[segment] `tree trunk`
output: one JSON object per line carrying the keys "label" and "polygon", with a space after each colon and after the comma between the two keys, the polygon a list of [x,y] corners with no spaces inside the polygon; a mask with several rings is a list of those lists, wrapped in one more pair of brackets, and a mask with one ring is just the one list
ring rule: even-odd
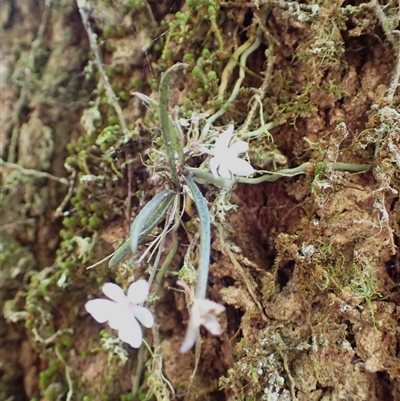
{"label": "tree trunk", "polygon": [[[399,323],[400,147],[400,44],[398,3],[375,0],[367,2],[323,1],[319,2],[249,1],[223,2],[209,1],[51,0],[4,0],[1,10],[2,38],[0,53],[1,116],[0,149],[2,170],[1,211],[2,312],[0,330],[2,342],[0,400],[299,400],[359,400],[400,401]],[[115,330],[97,322],[84,310],[86,301],[101,297],[102,283],[115,282],[126,290],[133,281],[153,275],[158,250],[165,275],[156,274],[146,305],[156,317],[153,329],[142,329],[147,343],[138,350],[120,341]],[[211,214],[211,246],[207,298],[225,306],[225,312],[218,317],[223,333],[215,337],[202,327],[194,349],[184,354],[179,352],[190,317],[191,297],[177,285],[178,278],[194,288],[201,251],[199,214],[183,183],[190,170],[206,200]],[[176,213],[169,205],[164,218],[141,243],[137,253],[109,266],[109,257],[127,240],[133,219],[154,196],[165,189],[175,192]],[[227,160],[232,148],[226,147],[214,176],[210,171],[210,157],[217,157],[215,142],[231,123],[235,128],[233,142],[242,140],[249,144],[248,152]],[[178,180],[174,182],[164,131],[175,128],[184,147],[181,159],[176,151]],[[178,62],[186,66],[171,75],[168,100],[171,123],[162,123],[163,98],[157,95],[164,72]],[[232,175],[230,180],[221,177],[224,162],[234,172],[246,159],[256,169],[252,177]],[[153,253],[141,257],[157,235],[162,239]]]}

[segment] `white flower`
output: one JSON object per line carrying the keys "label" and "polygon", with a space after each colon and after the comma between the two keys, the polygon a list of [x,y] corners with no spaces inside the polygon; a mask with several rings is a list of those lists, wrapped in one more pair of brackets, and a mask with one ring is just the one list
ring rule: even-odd
{"label": "white flower", "polygon": [[205,299],[194,299],[189,322],[185,338],[180,348],[180,352],[184,353],[190,350],[195,343],[198,335],[200,326],[204,326],[212,335],[220,335],[222,332],[220,325],[215,315],[218,315],[225,310],[224,306],[212,301]]}
{"label": "white flower", "polygon": [[112,300],[102,299],[97,299],[86,302],[85,309],[90,313],[97,322],[102,323],[108,322],[111,328],[118,330],[118,337],[123,341],[127,343],[134,348],[140,348],[142,341],[142,330],[138,321],[144,326],[148,328],[152,327],[154,323],[154,318],[151,312],[146,308],[138,305],[144,302],[148,295],[149,291],[149,287],[146,280],[138,280],[130,285],[126,296],[122,288],[115,284],[111,283],[105,283],[102,288],[103,293]]}
{"label": "white flower", "polygon": [[234,128],[234,125],[229,125],[227,129],[217,138],[213,152],[213,156],[210,160],[210,169],[214,177],[223,177],[228,179],[232,179],[232,174],[240,176],[250,176],[254,171],[253,167],[246,161],[238,157],[238,155],[247,151],[249,147],[247,143],[243,141],[238,141],[229,146],[231,141]]}

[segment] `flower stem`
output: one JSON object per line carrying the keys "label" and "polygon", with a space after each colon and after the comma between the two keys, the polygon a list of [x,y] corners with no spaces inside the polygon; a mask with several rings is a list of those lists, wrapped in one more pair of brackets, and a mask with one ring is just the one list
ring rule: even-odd
{"label": "flower stem", "polygon": [[90,47],[94,56],[94,63],[96,66],[103,81],[103,83],[109,102],[113,106],[116,113],[123,133],[126,139],[129,135],[129,130],[127,126],[125,118],[117,97],[109,81],[109,79],[106,73],[103,65],[103,61],[101,60],[100,53],[97,42],[98,42],[98,38],[96,34],[92,30],[89,17],[90,15],[86,8],[92,7],[85,1],[78,1],[78,6],[83,25],[87,33],[89,41]]}

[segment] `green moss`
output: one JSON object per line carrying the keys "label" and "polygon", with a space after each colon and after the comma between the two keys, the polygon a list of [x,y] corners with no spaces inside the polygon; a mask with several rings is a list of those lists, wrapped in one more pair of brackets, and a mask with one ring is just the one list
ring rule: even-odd
{"label": "green moss", "polygon": [[81,358],[84,359],[88,358],[90,356],[90,352],[86,350],[85,350],[81,352],[80,355]]}
{"label": "green moss", "polygon": [[48,368],[44,370],[39,373],[39,379],[38,386],[39,384],[39,389],[44,390],[52,383],[58,381],[56,377],[57,373],[61,367],[60,365],[60,361],[57,359],[50,359]]}
{"label": "green moss", "polygon": [[110,217],[110,211],[106,209],[102,210],[97,211],[97,213],[98,217],[102,220],[108,220]]}
{"label": "green moss", "polygon": [[128,394],[122,394],[120,397],[120,401],[135,401],[135,395],[131,393],[126,393]]}
{"label": "green moss", "polygon": [[186,97],[183,101],[183,107],[186,109],[191,109],[193,108],[193,104],[192,101],[187,98]]}
{"label": "green moss", "polygon": [[170,50],[166,49],[168,50],[164,50],[163,55],[163,59],[166,60],[170,60],[170,61],[174,59],[174,52]]}
{"label": "green moss", "polygon": [[194,285],[197,281],[198,276],[197,271],[196,271],[191,263],[186,263],[179,271],[178,275],[181,280],[191,285],[193,284]]}
{"label": "green moss", "polygon": [[8,244],[9,249],[11,252],[15,252],[20,248],[20,244],[16,241],[13,241]]}
{"label": "green moss", "polygon": [[62,335],[60,340],[59,343],[60,344],[67,349],[71,349],[73,345],[73,339],[68,335]]}
{"label": "green moss", "polygon": [[164,47],[162,42],[160,40],[160,42],[155,44],[154,46],[154,50],[157,52],[159,52],[163,50],[163,46]]}
{"label": "green moss", "polygon": [[128,0],[123,4],[123,8],[122,10],[123,14],[126,14],[133,11],[139,12],[140,11],[145,7],[145,2],[142,0]]}
{"label": "green moss", "polygon": [[74,168],[78,168],[78,162],[76,158],[77,157],[72,156],[68,156],[66,159],[65,163],[71,167]]}
{"label": "green moss", "polygon": [[202,84],[206,84],[207,83],[207,79],[202,68],[198,65],[196,65],[192,70],[191,74],[195,80]]}
{"label": "green moss", "polygon": [[138,87],[142,85],[143,82],[141,78],[140,78],[135,77],[130,80],[130,85],[134,87]]}
{"label": "green moss", "polygon": [[129,94],[125,91],[122,90],[118,92],[118,96],[120,100],[125,101],[127,101],[129,98]]}
{"label": "green moss", "polygon": [[311,181],[311,192],[314,194],[318,193],[318,188],[319,184],[323,178],[325,171],[326,167],[324,163],[322,162],[317,162],[314,167],[314,172],[313,177]]}
{"label": "green moss", "polygon": [[[190,15],[189,13],[185,13],[178,11],[175,15],[176,21],[183,27],[185,26],[188,21],[190,17]],[[172,28],[170,27],[174,28],[176,26],[174,22],[173,25],[169,27]]]}
{"label": "green moss", "polygon": [[90,231],[94,231],[98,230],[101,226],[102,225],[102,221],[98,216],[94,215],[93,215],[89,218],[88,222],[87,227]]}
{"label": "green moss", "polygon": [[107,124],[110,126],[112,126],[119,123],[119,120],[117,116],[116,115],[112,115],[107,118]]}
{"label": "green moss", "polygon": [[64,261],[62,262],[61,262],[60,266],[61,270],[66,271],[70,270],[74,265],[75,264],[71,261]]}
{"label": "green moss", "polygon": [[208,48],[204,48],[201,53],[201,56],[202,58],[207,60],[208,59],[211,57],[211,53],[209,49]]}
{"label": "green moss", "polygon": [[106,152],[108,150],[117,142],[122,138],[122,134],[120,125],[118,124],[114,124],[105,128],[104,128],[97,138],[96,143],[100,148],[102,152]]}
{"label": "green moss", "polygon": [[75,145],[72,143],[68,143],[66,146],[67,151],[70,153],[76,152],[75,151]]}
{"label": "green moss", "polygon": [[207,74],[207,79],[211,82],[216,82],[218,81],[218,77],[216,72],[214,71],[209,71]]}
{"label": "green moss", "polygon": [[[78,207],[77,214],[78,217],[81,218],[87,216],[88,212],[86,211],[88,210],[82,209]],[[83,204],[79,204],[81,205],[76,205],[79,206],[83,206]]]}
{"label": "green moss", "polygon": [[76,195],[75,193],[76,199],[78,199],[80,201],[85,200],[87,197],[87,191],[85,187],[83,186],[78,186],[77,190],[76,191]]}
{"label": "green moss", "polygon": [[99,202],[94,202],[90,203],[89,209],[92,211],[98,211],[101,207],[101,203]]}
{"label": "green moss", "polygon": [[185,53],[185,55],[183,57],[183,62],[189,64],[194,63],[195,61],[195,57],[193,53]]}
{"label": "green moss", "polygon": [[62,223],[65,228],[72,229],[76,227],[77,227],[78,223],[78,217],[76,216],[73,216],[69,217],[64,217]]}
{"label": "green moss", "polygon": [[85,216],[81,218],[80,221],[82,227],[86,227],[87,226],[89,222],[89,217],[87,216]]}
{"label": "green moss", "polygon": [[114,36],[115,36],[115,31],[114,27],[106,25],[103,28],[102,36],[104,39],[111,38]]}

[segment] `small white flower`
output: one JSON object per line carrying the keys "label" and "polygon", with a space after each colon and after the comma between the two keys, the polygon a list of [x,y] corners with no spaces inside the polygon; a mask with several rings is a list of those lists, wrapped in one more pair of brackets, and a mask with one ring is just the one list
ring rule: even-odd
{"label": "small white flower", "polygon": [[233,133],[234,127],[233,125],[229,125],[227,129],[217,138],[213,152],[213,156],[210,160],[210,169],[214,177],[223,177],[228,179],[232,179],[232,174],[240,176],[248,176],[254,173],[254,168],[246,161],[238,157],[238,155],[247,152],[249,147],[247,142],[242,141],[238,141],[230,145]]}
{"label": "small white flower", "polygon": [[198,335],[200,326],[204,326],[212,335],[220,335],[222,332],[220,325],[216,317],[225,310],[224,306],[212,301],[205,299],[194,299],[191,311],[190,318],[185,338],[180,348],[180,352],[184,353],[190,350],[195,343]]}
{"label": "small white flower", "polygon": [[138,321],[144,326],[148,328],[152,327],[154,323],[154,318],[151,312],[146,308],[138,305],[144,302],[148,295],[149,291],[149,287],[146,280],[138,280],[130,285],[126,296],[122,288],[115,284],[111,283],[105,283],[102,288],[103,293],[112,300],[102,299],[97,299],[89,301],[85,304],[85,308],[93,317],[97,322],[102,323],[108,322],[111,328],[118,330],[118,337],[123,341],[127,343],[134,348],[140,348],[142,341],[142,330]]}

